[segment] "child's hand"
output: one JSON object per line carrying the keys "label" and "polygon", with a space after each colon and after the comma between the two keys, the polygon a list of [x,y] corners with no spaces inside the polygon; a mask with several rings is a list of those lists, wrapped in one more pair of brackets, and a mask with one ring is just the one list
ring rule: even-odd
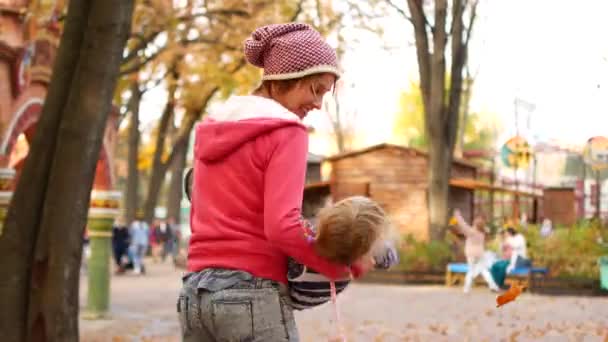
{"label": "child's hand", "polygon": [[384,247],[383,253],[375,255],[374,257],[375,269],[388,269],[393,266],[399,263],[399,257],[398,253],[394,247],[391,243],[386,242]]}

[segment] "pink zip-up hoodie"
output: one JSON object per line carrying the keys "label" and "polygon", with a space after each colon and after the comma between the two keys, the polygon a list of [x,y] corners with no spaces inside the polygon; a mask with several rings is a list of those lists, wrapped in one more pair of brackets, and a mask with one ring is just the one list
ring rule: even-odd
{"label": "pink zip-up hoodie", "polygon": [[191,210],[191,234],[187,269],[194,272],[213,267],[243,270],[256,276],[286,283],[287,260],[289,256],[331,278],[337,278],[345,275],[350,268],[331,263],[317,255],[306,238],[300,218],[307,159],[308,141],[307,129],[296,115],[273,100],[257,96],[234,96],[195,128],[194,167]]}

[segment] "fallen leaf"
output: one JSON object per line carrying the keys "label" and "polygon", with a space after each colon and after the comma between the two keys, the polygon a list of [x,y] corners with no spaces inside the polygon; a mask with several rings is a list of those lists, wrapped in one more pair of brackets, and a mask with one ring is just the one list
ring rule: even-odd
{"label": "fallen leaf", "polygon": [[518,284],[512,283],[508,291],[503,294],[496,297],[497,308],[515,300],[522,292],[524,288],[524,286]]}
{"label": "fallen leaf", "polygon": [[516,331],[517,332],[513,332],[510,336],[509,341],[513,342],[517,341],[517,338],[520,334],[520,332]]}

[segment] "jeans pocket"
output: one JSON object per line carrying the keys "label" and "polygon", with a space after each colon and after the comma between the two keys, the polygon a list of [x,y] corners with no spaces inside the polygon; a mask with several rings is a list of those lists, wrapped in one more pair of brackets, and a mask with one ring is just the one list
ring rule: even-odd
{"label": "jeans pocket", "polygon": [[217,336],[221,336],[223,341],[249,341],[254,339],[253,312],[253,306],[251,300],[243,299],[217,299],[212,301],[212,318],[213,328]]}
{"label": "jeans pocket", "polygon": [[279,294],[279,300],[282,319],[283,324],[285,329],[285,333],[288,341],[294,342],[299,340],[298,333],[292,306],[291,300],[287,295]]}
{"label": "jeans pocket", "polygon": [[180,326],[183,335],[187,335],[191,328],[190,329],[188,310],[189,312],[188,303],[188,297],[186,296],[180,295],[177,302],[177,309]]}

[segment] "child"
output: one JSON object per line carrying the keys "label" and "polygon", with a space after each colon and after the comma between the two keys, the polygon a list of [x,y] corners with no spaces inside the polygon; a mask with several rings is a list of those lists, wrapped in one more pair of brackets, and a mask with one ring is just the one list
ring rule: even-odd
{"label": "child", "polygon": [[[397,252],[387,238],[390,225],[385,213],[378,204],[366,197],[357,196],[345,199],[321,210],[318,216],[318,226],[316,230],[311,224],[304,224],[307,228],[307,236],[318,254],[335,263],[350,265],[355,263],[364,264],[370,264],[379,269],[386,269],[398,262]],[[290,258],[288,270],[289,289],[293,308],[299,310],[314,307],[329,301],[331,297],[330,286],[330,280]],[[342,292],[350,282],[350,277],[335,281],[336,293]]]}
{"label": "child", "polygon": [[468,267],[464,283],[464,292],[466,293],[470,292],[473,281],[480,273],[492,291],[499,291],[498,287],[491,275],[483,258],[485,247],[485,223],[482,217],[476,217],[473,223],[473,228],[466,223],[459,210],[456,210],[454,214],[459,229],[466,236],[465,247],[465,255],[467,259]]}

